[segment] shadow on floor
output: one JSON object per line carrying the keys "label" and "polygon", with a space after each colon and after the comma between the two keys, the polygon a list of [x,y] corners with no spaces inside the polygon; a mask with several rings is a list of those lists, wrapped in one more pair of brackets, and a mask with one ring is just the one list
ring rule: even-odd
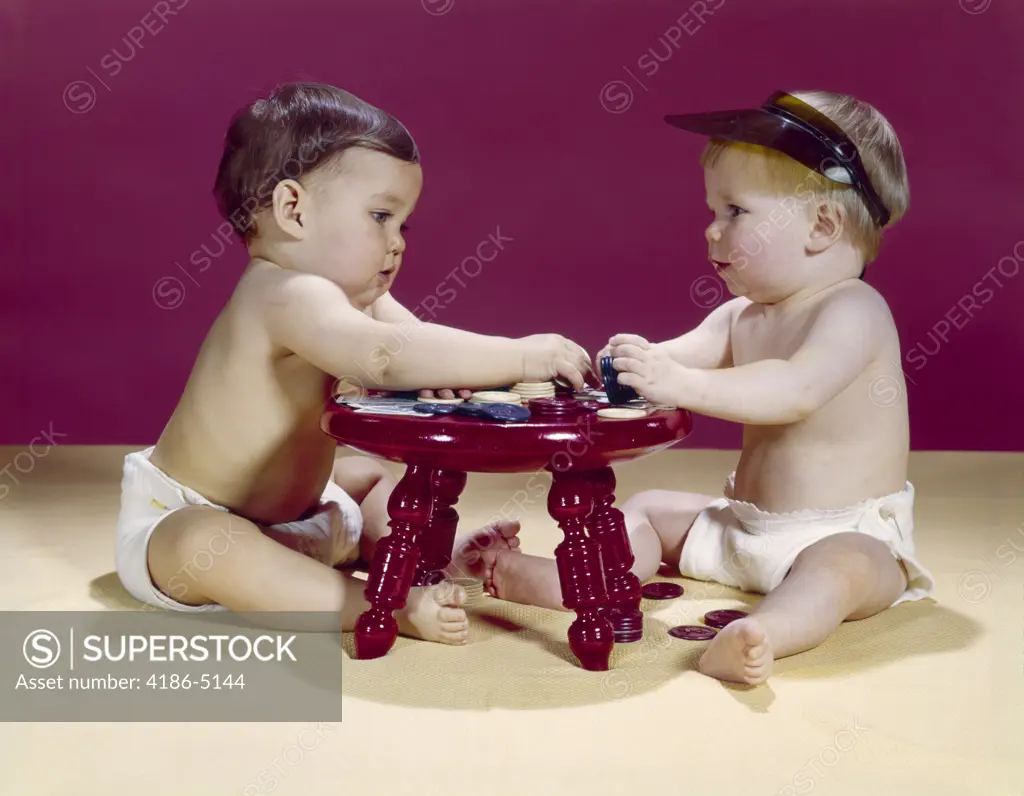
{"label": "shadow on floor", "polygon": [[[695,667],[708,642],[682,641],[668,635],[667,630],[676,624],[700,624],[704,612],[719,608],[750,608],[758,598],[721,586],[710,599],[704,584],[675,578],[686,590],[682,598],[666,602],[644,601],[644,637],[640,642],[616,645],[608,672],[588,672],[579,666],[568,645],[566,634],[574,614],[534,608],[483,597],[466,606],[471,618],[471,644],[456,648],[400,637],[386,657],[373,660],[355,660],[353,633],[341,635],[343,692],[348,696],[384,704],[459,710],[514,709],[546,709],[608,703],[648,693],[681,676],[700,676]],[[901,605],[869,619],[844,624],[837,633],[816,649],[776,662],[769,687],[728,686],[739,701],[760,713],[771,704],[771,681],[832,677],[871,670],[911,656],[949,652],[970,646],[981,634],[981,625],[961,614],[928,600]],[[125,592],[114,572],[91,582],[91,597],[112,610],[138,610],[140,604]]]}
{"label": "shadow on floor", "polygon": [[[668,635],[667,630],[677,624],[700,624],[704,612],[723,607],[749,608],[758,598],[730,589],[712,599],[699,599],[701,584],[675,578],[688,592],[670,605],[644,600],[644,638],[638,643],[616,645],[608,672],[587,672],[578,665],[568,645],[566,633],[575,615],[537,609],[485,598],[466,608],[471,614],[473,643],[461,648],[449,648],[402,638],[385,658],[367,661],[354,660],[354,634],[342,634],[346,658],[343,675],[345,694],[372,702],[458,710],[515,709],[550,709],[612,702],[648,693],[681,676],[700,676],[695,667],[708,642],[681,641]],[[881,667],[910,656],[948,652],[969,646],[981,635],[981,626],[964,615],[929,601],[901,605],[876,617],[846,624],[819,648],[776,662],[774,679],[826,678]],[[764,687],[734,686],[736,700],[761,713],[772,703],[770,683]]]}

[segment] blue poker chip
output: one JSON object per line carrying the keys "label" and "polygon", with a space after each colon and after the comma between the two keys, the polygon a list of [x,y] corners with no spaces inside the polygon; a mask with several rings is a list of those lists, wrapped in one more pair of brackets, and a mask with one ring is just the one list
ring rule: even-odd
{"label": "blue poker chip", "polygon": [[509,404],[478,404],[466,403],[454,405],[431,403],[418,403],[413,407],[413,411],[423,414],[438,415],[459,415],[473,417],[478,419],[502,422],[526,422],[530,417],[532,412],[526,407]]}
{"label": "blue poker chip", "polygon": [[632,387],[619,384],[618,379],[618,372],[613,365],[611,356],[606,356],[601,359],[601,375],[604,388],[610,404],[625,404],[640,397]]}

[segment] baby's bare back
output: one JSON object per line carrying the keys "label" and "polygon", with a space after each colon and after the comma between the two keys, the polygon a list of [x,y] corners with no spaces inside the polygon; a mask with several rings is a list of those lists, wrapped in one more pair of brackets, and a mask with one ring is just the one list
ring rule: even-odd
{"label": "baby's bare back", "polygon": [[[814,509],[842,508],[870,498],[881,497],[905,488],[909,438],[907,403],[897,329],[889,317],[889,328],[884,329],[885,343],[880,354],[837,396],[801,421],[782,426],[748,425],[744,428],[743,449],[736,473],[735,497],[774,512]],[[802,343],[819,302],[812,300],[788,313],[764,313],[759,305],[752,304],[740,311],[732,330],[732,357],[736,366],[767,359],[788,359]],[[841,289],[872,291],[862,283]]]}
{"label": "baby's bare back", "polygon": [[203,344],[179,404],[158,441],[152,459],[153,465],[210,500],[254,521],[269,524],[294,520],[317,503],[331,473],[337,444],[319,429],[329,377],[301,358],[274,345],[266,329],[262,307],[274,285],[271,277],[250,268],[243,276],[228,304],[218,317]]}

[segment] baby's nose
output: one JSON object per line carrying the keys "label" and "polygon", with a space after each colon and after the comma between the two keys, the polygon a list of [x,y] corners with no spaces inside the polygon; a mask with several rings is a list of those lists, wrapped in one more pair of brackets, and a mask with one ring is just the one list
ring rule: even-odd
{"label": "baby's nose", "polygon": [[707,227],[705,232],[706,240],[710,243],[714,243],[719,241],[721,237],[721,234],[716,224],[712,223]]}

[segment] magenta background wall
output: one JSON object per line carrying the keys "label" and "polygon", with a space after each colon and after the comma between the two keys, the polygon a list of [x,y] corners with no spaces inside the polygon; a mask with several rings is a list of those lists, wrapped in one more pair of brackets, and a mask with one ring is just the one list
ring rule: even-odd
{"label": "magenta background wall", "polygon": [[[0,10],[0,130],[3,164],[0,300],[0,366],[6,382],[0,402],[0,443],[23,444],[50,427],[70,444],[155,442],[185,382],[198,347],[246,260],[238,243],[204,265],[202,247],[217,255],[219,220],[209,191],[231,112],[284,80],[311,79],[335,83],[394,113],[410,127],[424,154],[426,188],[411,224],[410,251],[394,293],[410,307],[419,304],[445,280],[457,293],[437,314],[441,323],[514,336],[558,330],[593,350],[618,330],[664,340],[694,326],[717,300],[701,233],[707,217],[697,156],[702,142],[663,125],[664,113],[756,104],[773,90],[818,87],[858,94],[883,110],[903,138],[912,186],[911,213],[889,235],[868,279],[889,298],[903,341],[915,449],[1024,450],[1024,372],[1021,368],[1024,226],[1021,203],[1024,106],[1020,100],[1024,5],[1011,0],[706,0],[702,3],[468,0],[376,0],[371,3],[106,0],[103,4],[6,0]],[[508,237],[502,252],[461,286],[448,275],[490,235]],[[697,418],[693,447],[736,447],[740,432],[724,423]]]}

